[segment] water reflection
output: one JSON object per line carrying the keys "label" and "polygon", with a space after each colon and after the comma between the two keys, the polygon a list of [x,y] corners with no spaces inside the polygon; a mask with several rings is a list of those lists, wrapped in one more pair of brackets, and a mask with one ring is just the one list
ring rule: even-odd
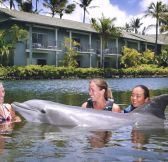
{"label": "water reflection", "polygon": [[11,134],[14,128],[15,123],[5,122],[7,123],[0,124],[0,134]]}
{"label": "water reflection", "polygon": [[[164,128],[154,129],[155,128],[151,129],[150,128],[148,129],[135,129],[133,128],[131,132],[131,139],[133,146],[131,146],[135,149],[141,150],[142,154],[138,156],[137,154],[137,158],[132,162],[141,162],[146,161],[146,158],[144,156],[143,150],[147,151],[151,151],[158,152],[154,149],[158,149],[157,148],[158,143],[162,141],[163,140],[160,140],[156,137],[160,137],[159,136],[166,133]],[[156,139],[155,143],[151,142],[151,141],[155,140],[153,138],[153,134],[155,139],[155,137],[158,139]],[[158,158],[163,158],[161,157],[159,156],[162,156],[158,154],[158,156],[156,156],[157,154],[155,155],[157,159]],[[164,159],[165,154],[163,154],[163,157]],[[164,149],[162,151],[160,150],[162,153]]]}
{"label": "water reflection", "polygon": [[[42,161],[57,161],[61,160],[65,161],[70,158],[74,160],[75,159],[78,161],[90,161],[90,160],[99,162],[106,161],[125,161],[139,162],[146,161],[146,159],[152,160],[161,161],[167,157],[166,151],[167,147],[165,142],[168,137],[163,135],[168,133],[163,129],[149,129],[145,130],[130,127],[126,132],[123,128],[119,131],[117,130],[109,131],[111,130],[103,131],[99,130],[95,131],[90,131],[79,129],[75,129],[57,127],[50,125],[46,124],[28,123],[22,123],[18,128],[13,130],[12,137],[13,141],[1,136],[0,141],[0,150],[2,155],[5,149],[9,149],[12,155],[6,153],[6,157],[10,157],[11,161],[38,161],[39,157],[41,157]],[[7,141],[8,146],[9,147],[4,147]],[[16,148],[13,150],[11,150],[12,147]],[[160,147],[160,151],[156,150]],[[125,137],[128,135],[130,137]],[[161,153],[156,153],[159,151]]]}
{"label": "water reflection", "polygon": [[143,149],[143,146],[149,142],[150,135],[149,137],[149,135],[145,135],[144,131],[133,129],[131,132],[131,140],[133,144],[135,144],[133,147],[137,149]]}
{"label": "water reflection", "polygon": [[7,139],[11,138],[10,135],[11,135],[14,128],[15,123],[5,122],[7,123],[0,124],[0,154],[3,154],[4,153],[5,145]]}
{"label": "water reflection", "polygon": [[89,142],[92,148],[98,148],[105,147],[106,144],[110,141],[112,136],[112,132],[110,131],[97,131],[93,132],[93,133],[89,138]]}

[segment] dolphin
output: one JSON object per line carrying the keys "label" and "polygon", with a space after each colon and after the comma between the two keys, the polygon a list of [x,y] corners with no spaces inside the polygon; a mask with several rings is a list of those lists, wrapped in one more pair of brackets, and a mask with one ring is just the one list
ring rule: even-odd
{"label": "dolphin", "polygon": [[120,127],[126,125],[138,125],[149,124],[149,125],[158,123],[158,127],[160,126],[160,122],[165,120],[165,110],[168,103],[168,94],[162,94],[164,95],[157,96],[153,98],[147,103],[133,110],[132,112],[124,114],[124,113],[111,112],[107,111],[91,109],[83,108],[82,107],[66,105],[46,100],[34,99],[26,101],[22,103],[14,102],[11,104],[15,111],[17,111],[22,116],[29,122],[47,123],[61,127],[87,127],[98,129],[111,129]]}

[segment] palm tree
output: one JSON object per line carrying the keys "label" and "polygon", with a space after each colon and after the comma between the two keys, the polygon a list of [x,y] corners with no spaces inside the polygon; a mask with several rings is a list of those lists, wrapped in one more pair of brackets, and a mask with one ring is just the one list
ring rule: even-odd
{"label": "palm tree", "polygon": [[55,14],[59,14],[60,18],[61,19],[64,13],[69,14],[70,14],[74,11],[76,6],[74,6],[76,5],[72,3],[72,4],[67,5],[68,1],[69,0],[44,0],[43,6],[50,9],[51,11],[52,18],[53,16],[54,18]]}
{"label": "palm tree", "polygon": [[160,21],[161,23],[160,28],[160,32],[164,32],[168,31],[168,12],[161,14],[160,17]]}
{"label": "palm tree", "polygon": [[138,32],[139,27],[140,28],[143,23],[140,23],[140,19],[138,18],[134,19],[134,17],[131,21],[130,25],[134,30],[134,31],[137,35]]}
{"label": "palm tree", "polygon": [[32,5],[32,0],[28,0],[24,1],[20,0],[17,0],[18,5],[20,10],[26,12],[33,12]]}
{"label": "palm tree", "polygon": [[63,18],[61,17],[65,14],[63,13],[70,14],[75,10],[76,6],[74,3],[70,4],[67,5],[67,2],[69,1],[65,0],[61,0],[60,3],[61,1],[60,6],[59,5],[56,9],[56,13],[59,14],[61,20]]}
{"label": "palm tree", "polygon": [[14,1],[16,0],[1,0],[1,3],[9,2],[10,10],[13,8],[15,9],[15,5]]}
{"label": "palm tree", "polygon": [[124,29],[125,30],[128,32],[132,30],[132,28],[129,23],[126,23]]}
{"label": "palm tree", "polygon": [[92,18],[91,23],[92,23],[92,27],[100,34],[100,39],[101,55],[100,65],[103,69],[104,67],[104,54],[103,52],[106,45],[108,41],[109,40],[115,37],[119,37],[121,35],[121,31],[117,28],[113,24],[116,19],[116,18],[111,19],[109,18],[105,18],[103,14],[102,17],[97,21],[96,19]]}
{"label": "palm tree", "polygon": [[156,25],[155,23],[156,27],[156,32],[155,47],[155,56],[157,53],[157,48],[158,36],[158,32],[159,24],[160,14],[166,12],[167,10],[166,4],[163,4],[160,0],[159,2],[153,3],[153,2],[150,4],[148,8],[145,12],[145,17],[150,16],[153,18],[156,18]]}
{"label": "palm tree", "polygon": [[34,12],[37,13],[38,9],[37,10],[37,5],[39,1],[40,0],[36,0],[35,7],[35,8]]}
{"label": "palm tree", "polygon": [[75,2],[82,8],[83,8],[84,15],[83,18],[83,23],[85,23],[85,21],[86,11],[88,14],[88,12],[87,8],[94,8],[98,6],[91,6],[89,7],[90,3],[91,5],[92,0],[80,0],[81,2],[82,3]]}

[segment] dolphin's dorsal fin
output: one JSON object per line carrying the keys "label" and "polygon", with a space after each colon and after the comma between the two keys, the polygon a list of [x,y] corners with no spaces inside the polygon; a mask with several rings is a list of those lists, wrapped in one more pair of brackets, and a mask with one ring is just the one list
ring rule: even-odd
{"label": "dolphin's dorsal fin", "polygon": [[144,113],[152,114],[160,118],[166,119],[165,118],[165,111],[166,107],[168,104],[168,94],[162,94],[164,95],[157,96],[153,98],[147,103],[133,110],[135,111],[132,112],[142,113],[146,114]]}

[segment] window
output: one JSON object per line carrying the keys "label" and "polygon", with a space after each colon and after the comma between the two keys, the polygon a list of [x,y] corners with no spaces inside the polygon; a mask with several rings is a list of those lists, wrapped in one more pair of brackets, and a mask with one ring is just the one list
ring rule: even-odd
{"label": "window", "polygon": [[44,45],[44,41],[48,40],[47,39],[47,36],[45,34],[41,33],[32,33],[32,40],[33,44],[39,44]]}
{"label": "window", "polygon": [[47,61],[44,59],[37,59],[37,65],[46,65]]}

